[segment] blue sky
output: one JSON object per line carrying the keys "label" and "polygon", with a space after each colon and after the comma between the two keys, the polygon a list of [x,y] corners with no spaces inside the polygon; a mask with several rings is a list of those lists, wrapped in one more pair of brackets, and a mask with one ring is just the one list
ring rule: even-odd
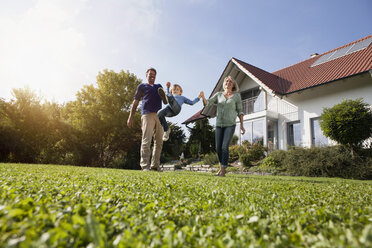
{"label": "blue sky", "polygon": [[[158,70],[157,82],[164,85],[167,81],[182,84],[185,96],[191,98],[196,97],[200,89],[209,95],[231,57],[235,57],[270,72],[286,67],[306,59],[314,52],[322,53],[366,36],[372,33],[372,0],[314,0],[310,1],[294,0],[236,1],[198,0],[23,0],[1,0],[0,5],[0,98],[12,99],[11,89],[27,86],[46,99],[61,102],[74,100],[76,92],[84,85],[94,83],[98,72],[104,69],[129,71],[141,79],[145,79],[145,71],[150,65]],[[184,106],[180,115],[169,120],[179,124],[202,108],[200,102],[193,106]]]}

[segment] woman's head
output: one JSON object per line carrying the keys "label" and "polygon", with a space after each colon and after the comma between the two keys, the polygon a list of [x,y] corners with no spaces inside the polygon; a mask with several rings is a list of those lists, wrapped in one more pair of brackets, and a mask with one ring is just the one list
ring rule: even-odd
{"label": "woman's head", "polygon": [[232,92],[237,92],[239,91],[239,87],[235,80],[230,76],[226,76],[228,77],[225,77],[223,85],[223,89],[225,90],[229,88],[230,87],[232,87]]}
{"label": "woman's head", "polygon": [[170,89],[170,93],[173,94],[182,95],[182,88],[181,86],[177,84],[173,84]]}

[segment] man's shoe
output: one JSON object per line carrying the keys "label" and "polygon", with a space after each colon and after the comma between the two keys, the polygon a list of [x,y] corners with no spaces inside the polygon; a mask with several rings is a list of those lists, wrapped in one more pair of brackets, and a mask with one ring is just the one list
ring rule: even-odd
{"label": "man's shoe", "polygon": [[158,93],[164,104],[168,104],[168,98],[163,88],[158,88]]}
{"label": "man's shoe", "polygon": [[170,126],[166,132],[164,132],[163,137],[163,141],[167,141],[169,138],[170,133],[171,131]]}
{"label": "man's shoe", "polygon": [[157,172],[162,172],[160,168],[158,167],[154,167],[149,170]]}

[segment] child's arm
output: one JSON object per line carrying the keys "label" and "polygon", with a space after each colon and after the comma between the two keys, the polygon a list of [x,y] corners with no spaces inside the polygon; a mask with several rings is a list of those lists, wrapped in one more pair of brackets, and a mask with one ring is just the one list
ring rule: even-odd
{"label": "child's arm", "polygon": [[201,98],[197,97],[193,100],[192,101],[189,99],[185,97],[183,98],[185,98],[184,103],[188,104],[189,105],[193,105],[199,101],[200,99]]}

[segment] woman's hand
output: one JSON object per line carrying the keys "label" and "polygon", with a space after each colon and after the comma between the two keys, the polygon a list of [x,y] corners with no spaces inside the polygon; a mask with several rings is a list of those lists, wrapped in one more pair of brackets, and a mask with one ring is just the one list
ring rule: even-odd
{"label": "woman's hand", "polygon": [[242,123],[240,127],[241,129],[241,134],[244,135],[245,133],[245,129]]}

